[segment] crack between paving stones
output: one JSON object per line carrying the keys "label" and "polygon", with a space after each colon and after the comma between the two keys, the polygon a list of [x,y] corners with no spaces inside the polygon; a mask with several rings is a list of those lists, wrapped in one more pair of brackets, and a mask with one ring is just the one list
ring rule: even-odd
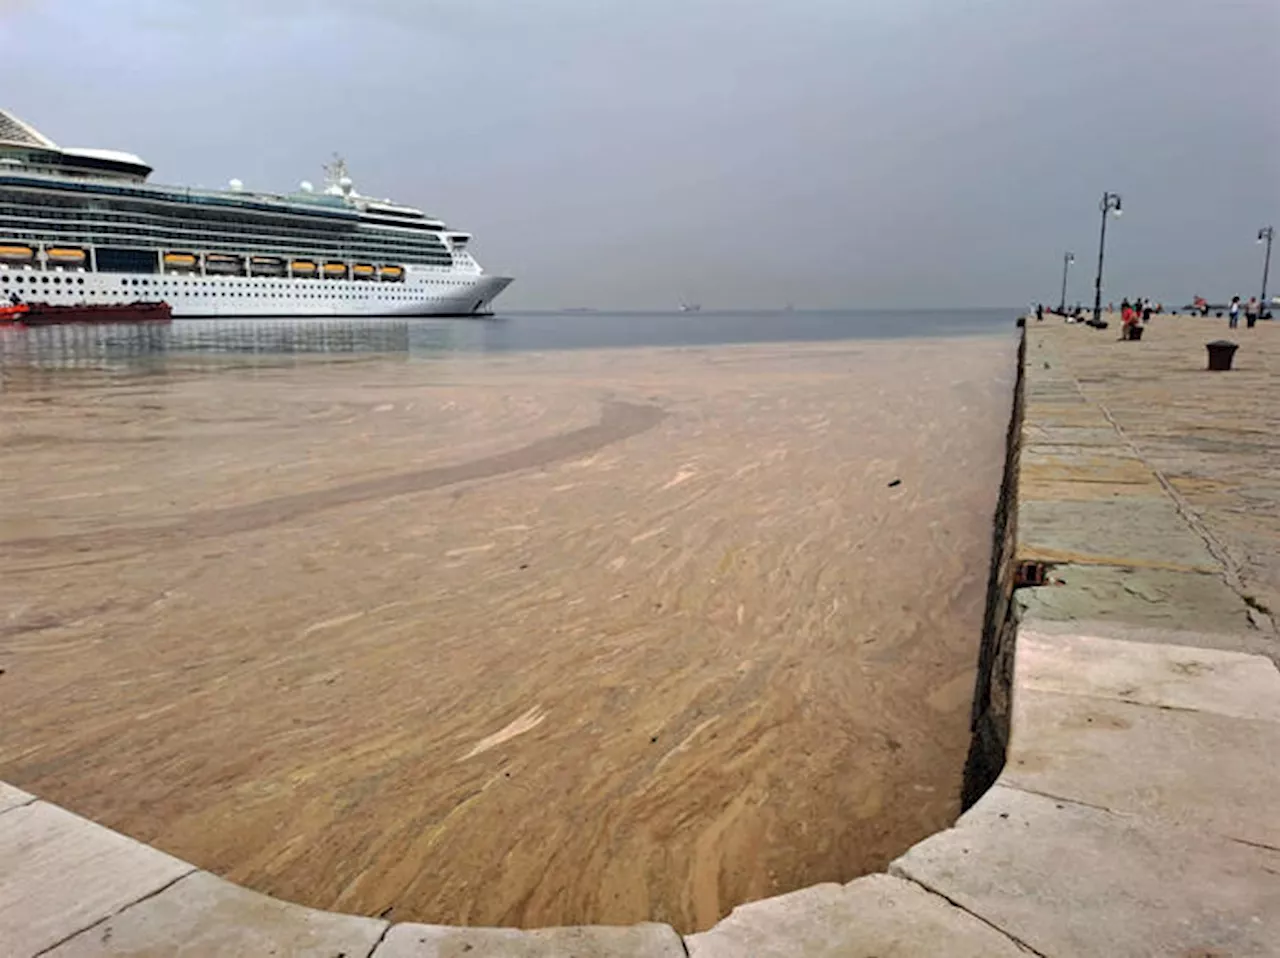
{"label": "crack between paving stones", "polygon": [[[1080,800],[1057,795],[1002,780],[1000,784],[1004,787],[1054,801],[1098,810],[1114,816],[1132,818],[1145,823],[1153,821],[1137,812],[1114,809],[1109,807]],[[1268,851],[1280,853],[1280,848],[1263,842],[1241,838],[1213,830],[1207,833],[1235,843]],[[1165,821],[1164,824],[1177,829],[1185,829],[1190,827],[1182,823]],[[1154,822],[1161,822],[1159,818]]]}
{"label": "crack between paving stones", "polygon": [[1120,816],[1127,816],[1132,814],[1078,799],[1070,798],[1038,790],[1014,783],[1001,781],[1001,785],[1008,788],[1054,801],[1088,808],[1105,812],[1109,814]]}
{"label": "crack between paving stones", "polygon": [[1191,529],[1204,543],[1207,549],[1222,566],[1222,580],[1241,600],[1245,605],[1267,621],[1273,634],[1280,634],[1280,629],[1273,614],[1260,608],[1258,603],[1246,591],[1239,571],[1226,549],[1206,527],[1190,504],[1176,489],[1160,469],[1153,465],[1142,453],[1136,442],[1132,440],[1116,420],[1104,402],[1090,399],[1077,379],[1076,387],[1084,399],[1094,403],[1114,429],[1120,439],[1153,475],[1173,504],[1177,512]]}
{"label": "crack between paving stones", "polygon": [[377,951],[382,945],[394,924],[388,921],[378,937],[375,941],[370,949],[365,956],[365,958],[374,958]]}
{"label": "crack between paving stones", "polygon": [[26,800],[14,805],[8,807],[0,811],[0,815],[2,815],[20,808],[25,808],[40,800],[36,796],[31,796]]}
{"label": "crack between paving stones", "polygon": [[163,885],[133,901],[127,903],[111,913],[72,933],[33,954],[31,958],[38,958],[49,953],[63,944],[106,923],[130,909],[168,890],[184,879],[200,870],[193,865],[188,871],[184,872]]}
{"label": "crack between paving stones", "polygon": [[958,910],[973,917],[1022,949],[1038,958],[1050,958],[1046,954],[1035,949],[1030,944],[978,913],[970,909],[940,890],[915,877],[897,869],[897,875],[915,884],[927,892],[941,898]]}

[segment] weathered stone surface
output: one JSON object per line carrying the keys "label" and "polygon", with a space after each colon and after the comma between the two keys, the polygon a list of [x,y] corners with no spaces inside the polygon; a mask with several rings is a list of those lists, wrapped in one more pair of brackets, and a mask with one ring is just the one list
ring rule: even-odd
{"label": "weathered stone surface", "polygon": [[373,954],[373,958],[683,958],[685,951],[679,937],[669,925],[646,923],[628,927],[590,926],[548,928],[529,931],[501,928],[467,928],[405,923],[393,926]]}
{"label": "weathered stone surface", "polygon": [[389,923],[384,921],[315,910],[274,899],[240,887],[199,870],[183,878],[159,894],[146,899],[83,932],[48,953],[50,958],[211,958],[268,955],[287,955],[293,958],[334,958],[339,955],[362,958],[369,954]]}
{"label": "weathered stone surface", "polygon": [[[1086,635],[1120,641],[1161,645],[1180,645],[1189,647],[1231,651],[1260,656],[1280,665],[1277,661],[1280,644],[1258,631],[1206,632],[1164,627],[1110,618],[1084,617],[1070,621],[1047,619],[1030,615],[1024,606],[1020,622],[1023,627],[1045,635]],[[1039,590],[1024,589],[1017,592],[1018,597]]]}
{"label": "weathered stone surface", "polygon": [[1076,562],[1086,559],[1098,563],[1136,567],[1215,572],[1222,568],[1200,539],[1183,523],[1170,500],[1152,498],[1129,500],[1102,500],[1085,502],[1047,501],[1022,501],[1019,511],[1019,553],[1028,557],[1060,562]]}
{"label": "weathered stone surface", "polygon": [[1128,704],[1117,700],[1020,688],[1015,695],[1012,744],[1002,779],[1003,783],[1143,817],[1207,829],[1227,837],[1280,847],[1280,765],[1280,725],[1273,721],[1253,721],[1206,712]]}
{"label": "weathered stone surface", "polygon": [[1115,446],[1118,440],[1116,431],[1100,416],[1101,425],[1096,427],[1064,426],[1055,426],[1034,421],[1026,423],[1024,438],[1028,448],[1041,448],[1047,446]]}
{"label": "weathered stone surface", "polygon": [[23,791],[0,781],[0,813],[18,807],[34,802],[34,797]]}
{"label": "weathered stone surface", "polygon": [[871,875],[846,885],[824,884],[734,908],[733,913],[711,929],[685,938],[690,958],[780,958],[787,955],[808,958],[931,958],[945,954],[949,958],[1023,958],[1025,952],[1015,943],[986,924],[915,883],[886,875]]}
{"label": "weathered stone surface", "polygon": [[[1194,522],[1196,535],[1212,538],[1217,556],[1226,564],[1231,585],[1258,605],[1255,626],[1274,642],[1278,631],[1274,611],[1280,607],[1280,482],[1273,464],[1280,460],[1280,433],[1274,427],[1274,405],[1258,399],[1273,392],[1280,367],[1280,324],[1263,324],[1243,337],[1231,375],[1206,375],[1204,343],[1219,333],[1211,319],[1158,317],[1137,349],[1065,326],[1029,328],[1026,371],[1030,395],[1043,398],[1029,404],[1025,435],[1035,436],[1037,426],[1056,424],[1060,417],[1083,426],[1089,412],[1115,425],[1117,446],[1134,453],[1173,490],[1182,512],[1176,520],[1150,527],[1149,538],[1176,538]],[[1078,398],[1073,400],[1063,381],[1068,381]]]}
{"label": "weathered stone surface", "polygon": [[1271,661],[1261,656],[1194,647],[1131,642],[1085,635],[1047,634],[1023,628],[1018,637],[1016,680],[1019,688],[1122,700],[1135,704],[1197,710],[1250,719],[1280,722],[1280,672]]}
{"label": "weathered stone surface", "polygon": [[1159,497],[1163,495],[1158,485],[1153,480],[1151,470],[1129,450],[1115,442],[1114,431],[1112,445],[1074,446],[1070,445],[1035,443],[1022,451],[1021,476],[1037,479],[1062,479],[1076,481],[1083,485],[1095,485],[1100,483],[1145,485],[1152,496]]}
{"label": "weathered stone surface", "polygon": [[[1053,621],[1096,619],[1125,622],[1154,628],[1197,630],[1207,634],[1201,645],[1222,646],[1213,636],[1224,633],[1249,633],[1251,629],[1246,603],[1217,574],[1137,567],[1100,566],[1065,562],[1054,556],[1053,576],[1065,584],[1019,590],[1018,596],[1028,618]],[[1237,648],[1240,642],[1233,641],[1228,647]]]}
{"label": "weathered stone surface", "polygon": [[993,924],[1045,956],[1227,956],[1231,958],[1274,958],[1280,937],[1280,853],[1171,826],[1154,827],[1130,817],[997,785],[952,828],[920,843],[891,865],[892,872],[915,880]]}
{"label": "weathered stone surface", "polygon": [[195,867],[45,802],[34,802],[0,813],[0,952],[8,958],[35,954],[56,944],[134,902],[158,891]]}

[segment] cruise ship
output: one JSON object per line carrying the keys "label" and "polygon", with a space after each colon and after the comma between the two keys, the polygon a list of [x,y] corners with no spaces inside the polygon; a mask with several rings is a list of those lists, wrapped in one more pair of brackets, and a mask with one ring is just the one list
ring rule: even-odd
{"label": "cruise ship", "polygon": [[326,167],[326,181],[319,190],[304,181],[295,193],[280,194],[252,191],[233,179],[225,191],[149,184],[152,168],[136,155],[111,150],[62,148],[6,110],[0,110],[0,299],[57,304],[168,302],[175,317],[266,316],[474,316],[491,314],[493,302],[512,279],[485,273],[467,249],[472,237],[417,209],[359,194],[339,157]]}

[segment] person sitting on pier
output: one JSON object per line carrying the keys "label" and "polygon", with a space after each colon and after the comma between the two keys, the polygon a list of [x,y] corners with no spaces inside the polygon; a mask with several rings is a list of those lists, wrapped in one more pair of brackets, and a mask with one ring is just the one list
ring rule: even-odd
{"label": "person sitting on pier", "polygon": [[1122,305],[1122,317],[1121,340],[1138,339],[1140,334],[1134,335],[1139,326],[1141,314],[1137,308],[1129,304],[1127,300]]}

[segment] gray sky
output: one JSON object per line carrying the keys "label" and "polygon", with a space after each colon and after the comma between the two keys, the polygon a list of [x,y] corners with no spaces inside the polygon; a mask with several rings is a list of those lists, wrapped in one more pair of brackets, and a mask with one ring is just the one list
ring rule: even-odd
{"label": "gray sky", "polygon": [[1070,298],[1091,299],[1101,191],[1121,191],[1126,215],[1109,230],[1106,297],[1143,293],[1181,304],[1193,295],[1257,294],[1262,267],[1257,228],[1280,221],[1280,3],[1275,0],[788,0],[160,0],[0,0],[0,42],[7,77],[1,102],[61,144],[137,151],[156,168],[155,181],[216,186],[238,176],[250,189],[291,190],[337,150],[347,157],[359,190],[421,206],[476,235],[475,252],[486,268],[518,277],[503,305],[667,308],[687,298],[715,307],[935,305],[1004,305],[1057,297],[1063,249],[1077,252]]}

